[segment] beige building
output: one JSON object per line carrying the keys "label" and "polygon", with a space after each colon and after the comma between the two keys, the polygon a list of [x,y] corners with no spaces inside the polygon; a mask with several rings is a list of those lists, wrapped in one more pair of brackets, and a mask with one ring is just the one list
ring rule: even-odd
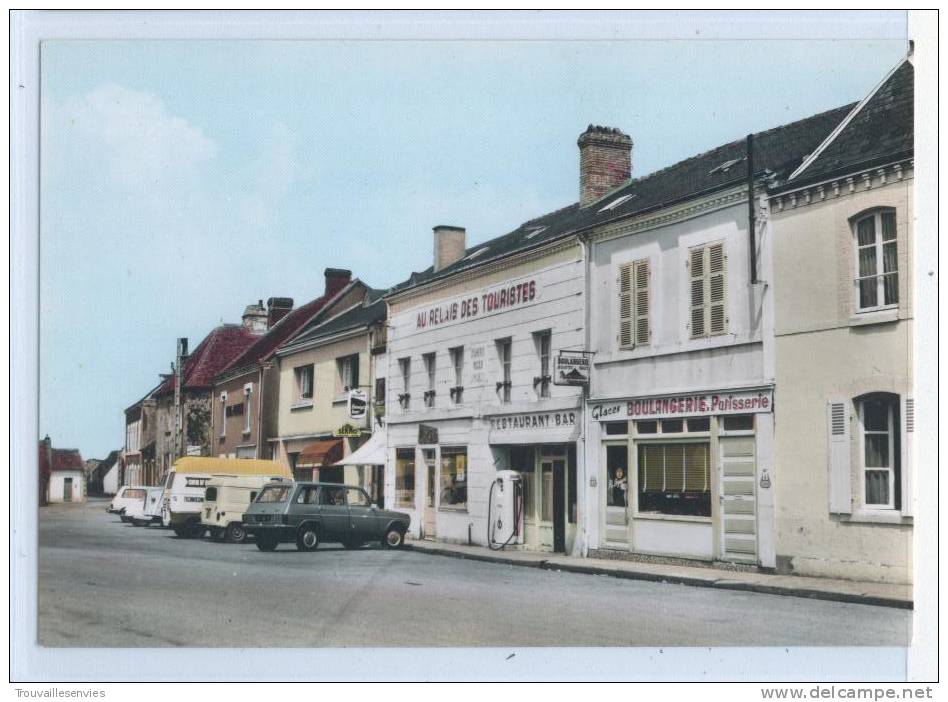
{"label": "beige building", "polygon": [[364,485],[376,501],[381,503],[381,471],[365,467],[335,465],[365,443],[373,432],[372,394],[375,388],[372,359],[379,348],[384,349],[386,308],[379,291],[371,289],[359,280],[353,280],[315,322],[304,327],[278,350],[279,381],[278,434],[272,441],[274,458],[288,464],[297,480],[317,480]]}
{"label": "beige building", "polygon": [[912,437],[914,426],[912,350],[913,344],[912,258],[913,238],[913,68],[908,59],[893,70],[769,198],[769,236],[773,237],[773,286],[775,298],[775,428],[777,568],[783,572],[902,583],[911,582],[913,493]]}

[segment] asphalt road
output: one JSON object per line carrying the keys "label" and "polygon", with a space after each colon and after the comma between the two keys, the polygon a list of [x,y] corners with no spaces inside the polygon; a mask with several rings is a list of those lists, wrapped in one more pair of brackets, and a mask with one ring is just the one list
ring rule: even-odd
{"label": "asphalt road", "polygon": [[105,502],[95,499],[83,505],[54,506],[40,509],[39,642],[47,646],[216,646],[550,646],[905,645],[910,639],[910,612],[905,610],[557,572],[370,547],[351,552],[329,543],[314,553],[299,553],[289,544],[271,553],[260,553],[253,544],[235,545],[177,538],[170,530],[126,526],[104,511]]}

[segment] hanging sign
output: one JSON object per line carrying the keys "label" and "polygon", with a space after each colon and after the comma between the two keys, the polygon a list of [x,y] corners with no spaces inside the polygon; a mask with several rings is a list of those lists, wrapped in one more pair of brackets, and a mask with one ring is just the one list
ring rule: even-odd
{"label": "hanging sign", "polygon": [[589,383],[590,371],[590,356],[583,352],[561,350],[556,357],[553,379],[554,385],[585,385]]}
{"label": "hanging sign", "polygon": [[364,423],[367,415],[368,399],[367,393],[363,390],[357,388],[349,391],[348,396],[348,417],[355,422]]}

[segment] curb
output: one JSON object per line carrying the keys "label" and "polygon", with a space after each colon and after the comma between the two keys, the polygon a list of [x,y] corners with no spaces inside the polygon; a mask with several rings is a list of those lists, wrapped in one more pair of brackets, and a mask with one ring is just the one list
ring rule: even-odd
{"label": "curb", "polygon": [[794,597],[913,610],[914,601],[875,595],[838,592],[802,587],[785,587],[734,580],[697,578],[688,576],[602,568],[597,566],[539,560],[531,561],[484,554],[472,554],[436,547],[415,548],[411,543],[405,543],[403,548],[419,553],[539,569],[653,582],[661,582],[673,584]]}

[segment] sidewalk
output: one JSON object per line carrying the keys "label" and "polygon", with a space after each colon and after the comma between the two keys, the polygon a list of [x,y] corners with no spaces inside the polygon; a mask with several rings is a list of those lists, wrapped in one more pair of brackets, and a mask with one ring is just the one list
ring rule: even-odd
{"label": "sidewalk", "polygon": [[492,551],[485,547],[413,540],[406,540],[405,548],[424,553],[520,566],[621,578],[782,595],[909,609],[913,609],[912,586],[790,575],[777,575],[755,572],[733,572],[711,567],[649,563],[608,559],[580,558],[544,553],[521,551]]}

